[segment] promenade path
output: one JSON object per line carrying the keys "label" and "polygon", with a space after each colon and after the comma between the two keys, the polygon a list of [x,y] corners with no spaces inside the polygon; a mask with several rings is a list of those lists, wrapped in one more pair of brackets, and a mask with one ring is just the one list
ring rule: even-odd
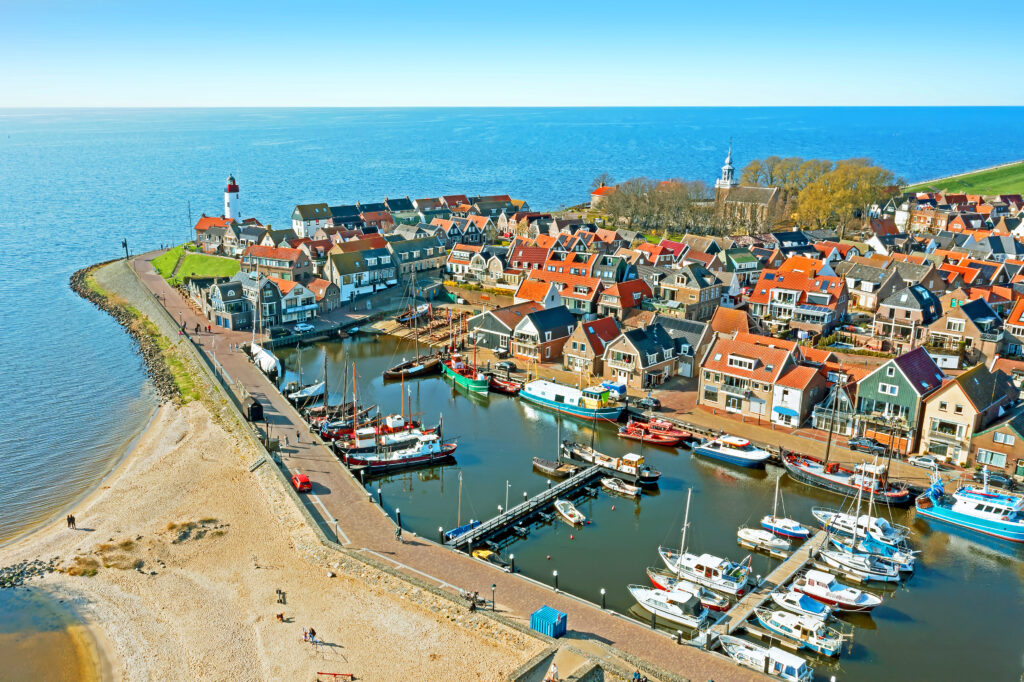
{"label": "promenade path", "polygon": [[[516,575],[504,573],[497,568],[407,533],[403,542],[395,540],[393,521],[368,496],[368,491],[356,481],[326,447],[313,437],[299,415],[240,349],[232,350],[230,346],[250,341],[250,334],[212,327],[213,333],[204,332],[210,322],[155,272],[151,262],[158,252],[133,257],[131,264],[147,288],[155,294],[172,317],[184,324],[194,342],[215,358],[227,374],[261,402],[273,436],[281,438],[283,463],[291,470],[306,472],[314,483],[312,494],[302,497],[315,518],[321,518],[328,535],[337,534],[338,541],[346,547],[372,555],[413,576],[433,582],[445,589],[478,591],[482,597],[490,596],[492,583],[496,586],[496,606],[504,615],[528,625],[530,613],[545,604],[568,614],[569,639],[589,649],[601,642],[651,662],[655,666],[693,680],[745,680],[764,679],[760,674],[737,666],[722,657],[682,644],[637,622]],[[205,330],[194,334],[196,324]]]}

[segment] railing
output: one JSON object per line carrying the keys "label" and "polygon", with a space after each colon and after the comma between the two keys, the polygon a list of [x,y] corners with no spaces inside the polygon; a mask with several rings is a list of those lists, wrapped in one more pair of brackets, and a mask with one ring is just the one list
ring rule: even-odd
{"label": "railing", "polygon": [[610,367],[616,369],[628,370],[631,371],[635,369],[635,364],[633,360],[625,361],[607,360],[605,364]]}
{"label": "railing", "polygon": [[984,332],[980,334],[980,338],[982,341],[999,342],[1003,337],[1003,331],[997,332]]}

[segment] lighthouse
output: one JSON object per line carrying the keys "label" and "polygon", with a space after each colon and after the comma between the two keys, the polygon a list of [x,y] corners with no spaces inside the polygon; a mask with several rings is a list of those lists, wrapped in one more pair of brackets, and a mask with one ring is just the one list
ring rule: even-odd
{"label": "lighthouse", "polygon": [[224,197],[224,218],[231,220],[240,220],[239,199],[239,188],[232,174],[228,176]]}

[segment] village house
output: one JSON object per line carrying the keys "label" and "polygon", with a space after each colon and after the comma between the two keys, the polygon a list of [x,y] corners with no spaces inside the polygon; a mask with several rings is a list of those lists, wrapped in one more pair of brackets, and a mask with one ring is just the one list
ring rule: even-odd
{"label": "village house", "polygon": [[948,284],[942,272],[937,269],[934,264],[928,263],[918,264],[902,261],[893,261],[887,266],[887,270],[895,271],[903,281],[906,286],[920,285],[938,295],[948,288]]}
{"label": "village house", "polygon": [[254,272],[258,270],[263,275],[278,277],[282,279],[303,282],[313,278],[313,266],[307,255],[298,249],[252,245],[244,250],[241,257],[241,271],[246,272]]}
{"label": "village house", "polygon": [[759,279],[762,265],[759,259],[746,248],[730,248],[717,253],[716,258],[722,265],[724,270],[728,272],[735,272],[740,279],[741,287],[753,286]]}
{"label": "village house", "polygon": [[[290,246],[289,241],[300,238],[293,229],[289,228],[277,230],[273,230],[268,227],[259,241],[258,244],[265,246],[274,247],[297,248]],[[306,236],[307,238],[312,236],[311,234]]]}
{"label": "village house", "polygon": [[921,443],[921,452],[960,466],[967,466],[974,435],[1007,413],[1018,396],[1018,392],[1007,375],[1001,372],[992,372],[982,363],[947,381],[924,400]]}
{"label": "village house", "polygon": [[636,268],[628,264],[625,259],[611,254],[598,254],[593,261],[589,275],[600,279],[606,286],[614,283],[636,278]]}
{"label": "village house", "polygon": [[603,355],[606,345],[617,338],[621,332],[618,322],[614,317],[603,317],[587,322],[581,322],[572,333],[563,349],[563,369],[585,376],[597,377],[603,375]]}
{"label": "village house", "polygon": [[330,219],[329,226],[340,229],[360,230],[366,225],[361,217],[359,207],[355,204],[349,205],[329,206]]}
{"label": "village house", "polygon": [[[856,428],[856,395],[857,383],[870,372],[861,367],[841,366],[836,363],[827,363],[821,371],[827,380],[826,396],[812,408],[812,427],[827,432],[832,430],[834,434],[849,437],[854,435]],[[835,426],[831,426],[834,420]]]}
{"label": "village house", "polygon": [[352,301],[356,296],[370,294],[396,284],[398,276],[391,252],[386,248],[369,248],[361,250],[348,252],[333,252],[329,255],[324,271],[325,278],[338,287],[340,302]]}
{"label": "village house", "polygon": [[1024,479],[1024,405],[1010,412],[1004,417],[975,433],[971,440],[968,461],[969,466],[988,467],[989,471],[1002,473],[1016,477],[1018,481]]}
{"label": "village house", "polygon": [[654,315],[650,324],[657,324],[661,326],[675,343],[676,374],[681,377],[690,378],[694,377],[699,369],[697,362],[703,356],[714,337],[714,333],[709,323],[660,315]]}
{"label": "village house", "polygon": [[271,276],[267,278],[276,285],[281,294],[280,305],[280,324],[291,324],[310,321],[318,316],[319,310],[314,293],[299,283],[292,280],[286,280]]}
{"label": "village house", "polygon": [[608,186],[603,184],[593,190],[590,195],[590,208],[595,210],[599,208],[604,197],[614,192],[615,188],[614,186]]}
{"label": "village house", "polygon": [[920,285],[900,289],[881,302],[874,317],[873,330],[875,335],[907,349],[915,347],[926,337],[927,328],[942,315],[941,303],[935,295]]}
{"label": "village house", "polygon": [[528,278],[521,281],[514,296],[514,303],[536,302],[546,309],[557,307],[564,305],[558,286],[552,282]]}
{"label": "village house", "polygon": [[254,272],[238,272],[231,280],[238,282],[242,290],[242,296],[248,301],[251,312],[251,319],[250,324],[255,324],[257,333],[264,333],[268,329],[279,324],[281,320],[281,303],[282,295],[276,284],[262,272],[258,275]]}
{"label": "village house", "polygon": [[886,362],[858,382],[856,429],[857,435],[871,437],[885,444],[891,443],[897,453],[907,455],[915,451],[919,436],[923,399],[929,396],[941,386],[945,378],[942,372],[925,349],[919,347]]}
{"label": "village house", "polygon": [[773,386],[783,374],[796,364],[793,347],[771,337],[763,337],[744,334],[736,338],[716,337],[702,361],[699,376],[697,401],[699,405],[758,419],[770,420],[773,397]]}
{"label": "village house", "polygon": [[[393,230],[395,223],[393,216],[388,211],[384,210],[369,211],[365,210],[359,214],[361,219],[364,223],[366,228],[371,228],[383,234],[388,234]],[[372,204],[371,206],[383,205],[381,204]]]}
{"label": "village house", "polygon": [[314,278],[306,283],[306,288],[313,293],[319,309],[318,313],[321,315],[332,311],[340,307],[340,290],[338,286],[329,280],[318,278]]}
{"label": "village house", "polygon": [[238,257],[247,247],[260,242],[268,229],[257,223],[248,221],[241,223],[230,221],[222,237],[222,250],[227,256]]}
{"label": "village house", "polygon": [[762,319],[772,332],[794,329],[816,335],[826,335],[847,319],[847,290],[845,281],[839,277],[819,275],[813,270],[808,272],[779,270],[764,270],[748,300],[751,314]]}
{"label": "village house", "polygon": [[669,270],[658,286],[660,298],[678,304],[671,307],[685,318],[701,321],[709,320],[715,310],[720,304],[722,292],[722,283],[714,274],[701,265],[688,263]]}
{"label": "village house", "polygon": [[597,310],[597,303],[598,297],[603,288],[603,283],[598,279],[581,275],[574,275],[566,273],[552,272],[544,270],[534,270],[529,273],[529,278],[543,282],[550,282],[555,284],[563,303],[569,311],[578,316],[585,316],[595,314]]}
{"label": "village house", "polygon": [[652,297],[651,288],[642,280],[631,280],[626,282],[616,283],[602,290],[599,297],[597,314],[601,316],[611,316],[621,321],[628,310],[639,307],[644,300]]}
{"label": "village house", "polygon": [[203,305],[203,311],[207,318],[218,326],[233,330],[247,330],[251,328],[253,318],[252,313],[254,306],[244,297],[242,284],[237,279],[223,282],[214,283],[204,290]]}
{"label": "village house", "polygon": [[1024,299],[1020,299],[1015,304],[1013,308],[1007,317],[1004,324],[1005,338],[1005,344],[1004,351],[1007,356],[1014,357],[1019,357],[1024,356]]}
{"label": "village house", "polygon": [[[928,349],[942,368],[958,369],[965,364],[970,365],[990,359],[1002,353],[1004,342],[1003,321],[985,300],[979,298],[963,304],[947,308],[941,317],[928,326]],[[939,359],[939,355],[949,358],[944,362]]]}
{"label": "village house", "polygon": [[468,319],[467,324],[471,339],[479,348],[488,349],[502,356],[511,352],[510,342],[516,327],[527,315],[545,309],[542,305],[533,301],[525,301],[501,308],[485,311]]}
{"label": "village house", "polygon": [[388,241],[388,248],[398,269],[400,278],[406,278],[428,272],[439,271],[443,268],[446,257],[446,252],[440,241],[435,237],[426,237],[421,239]]}
{"label": "village house", "polygon": [[653,324],[644,328],[625,329],[616,339],[607,343],[602,359],[604,379],[624,383],[629,389],[648,390],[660,385],[672,377],[676,371],[675,342],[660,324]]}
{"label": "village house", "polygon": [[313,204],[297,205],[292,214],[292,228],[296,236],[301,237],[311,236],[321,227],[327,226],[331,220],[331,212],[326,202]]}
{"label": "village house", "polygon": [[201,230],[197,228],[195,242],[200,251],[206,254],[219,254],[224,252],[224,239],[228,229],[226,225],[216,224],[207,225]]}
{"label": "village house", "polygon": [[452,248],[447,257],[444,271],[456,281],[479,281],[483,275],[481,267],[472,267],[474,257],[480,255],[483,247],[478,245],[458,244]]}
{"label": "village house", "polygon": [[896,271],[852,262],[835,263],[834,269],[838,275],[846,281],[849,299],[855,309],[874,313],[880,301],[886,299],[896,291],[903,288],[905,284]]}
{"label": "village house", "polygon": [[530,362],[559,362],[562,357],[563,348],[576,325],[576,317],[564,306],[557,307],[528,313],[514,326],[512,340],[512,357]]}
{"label": "village house", "polygon": [[407,224],[411,222],[418,222],[419,218],[418,211],[413,205],[412,201],[407,196],[399,198],[385,198],[384,205],[396,224]]}

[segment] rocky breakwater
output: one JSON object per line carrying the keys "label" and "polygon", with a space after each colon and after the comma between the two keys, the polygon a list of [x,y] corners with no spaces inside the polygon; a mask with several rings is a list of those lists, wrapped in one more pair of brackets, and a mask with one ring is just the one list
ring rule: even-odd
{"label": "rocky breakwater", "polygon": [[180,397],[179,389],[166,362],[165,353],[166,342],[154,325],[150,322],[136,309],[115,296],[109,295],[96,284],[91,275],[97,269],[114,261],[108,261],[81,269],[73,273],[70,278],[70,286],[73,291],[113,317],[136,342],[149,376],[155,387],[162,401],[175,400]]}
{"label": "rocky breakwater", "polygon": [[26,581],[58,570],[57,558],[52,558],[48,561],[36,560],[26,560],[0,569],[0,589],[20,587],[24,585]]}

